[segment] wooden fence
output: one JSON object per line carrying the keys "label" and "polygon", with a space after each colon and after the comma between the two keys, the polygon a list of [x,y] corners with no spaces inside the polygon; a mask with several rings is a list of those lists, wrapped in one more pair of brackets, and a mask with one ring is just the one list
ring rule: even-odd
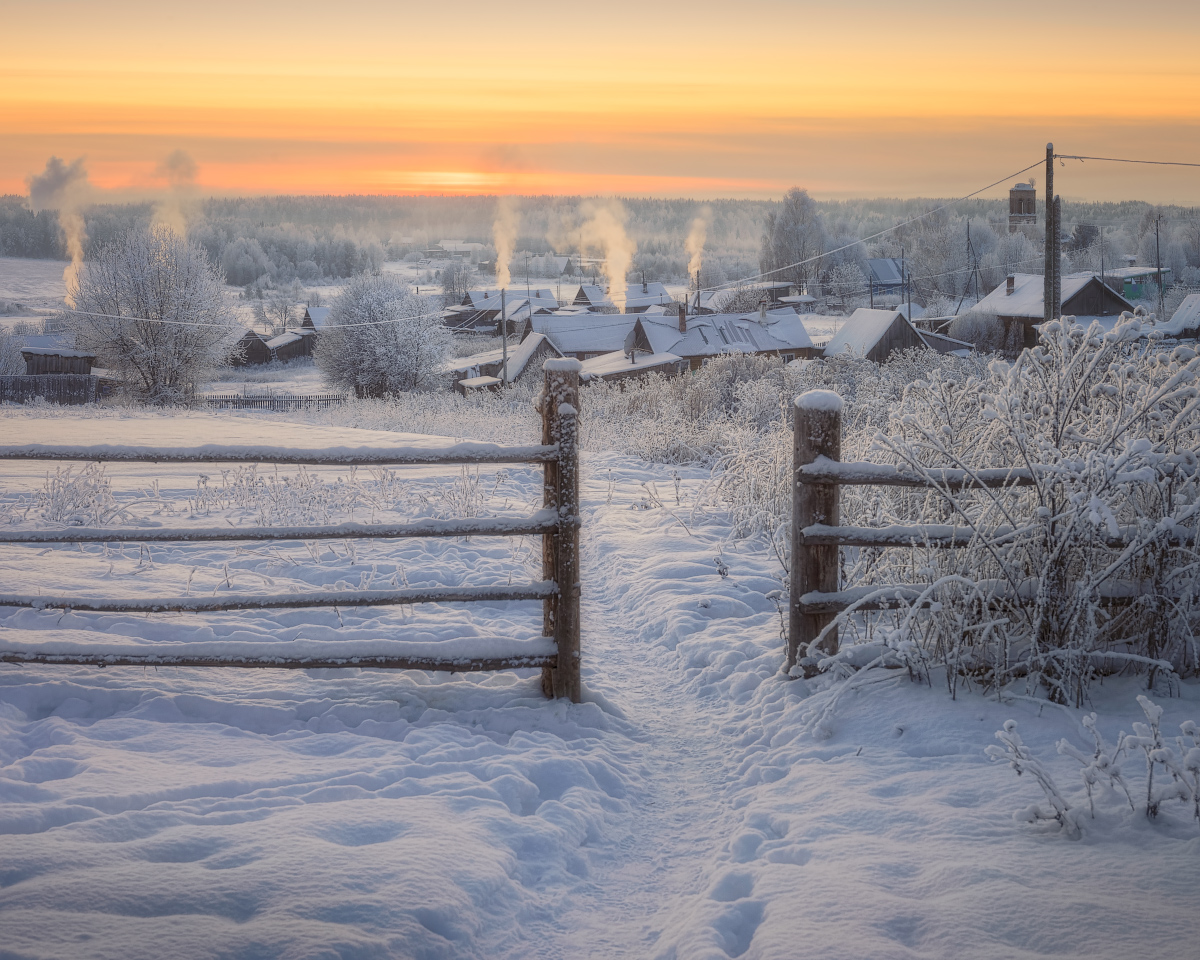
{"label": "wooden fence", "polygon": [[24,403],[36,399],[42,399],[55,404],[76,405],[94,402],[100,395],[101,378],[84,374],[47,374],[33,375],[0,376],[0,402]]}
{"label": "wooden fence", "polygon": [[440,656],[425,643],[416,655],[378,655],[376,646],[348,641],[323,642],[321,652],[292,657],[257,653],[220,656],[179,652],[182,646],[164,642],[162,653],[129,655],[119,652],[38,652],[28,648],[0,650],[0,662],[110,666],[188,666],[417,669],[460,672],[542,667],[542,690],[549,696],[580,701],[579,526],[578,426],[579,362],[553,359],[544,365],[545,389],[542,397],[543,443],[524,447],[462,442],[437,451],[420,448],[372,451],[357,455],[323,455],[320,451],[276,450],[159,451],[149,448],[0,447],[0,460],[26,460],[199,463],[204,462],[262,462],[334,466],[541,463],[544,469],[543,508],[530,516],[512,519],[425,519],[403,524],[346,524],[297,528],[86,529],[0,531],[0,544],[189,542],[542,535],[543,580],[525,585],[314,591],[305,594],[121,599],[37,596],[0,593],[0,606],[129,613],[226,611],[481,601],[542,600],[541,652],[530,654],[529,648],[504,650],[505,639],[495,638],[486,655]]}
{"label": "wooden fence", "polygon": [[346,399],[345,395],[335,394],[311,395],[253,395],[232,394],[228,395],[205,395],[202,400],[208,407],[231,409],[252,409],[284,412],[299,409],[308,409],[319,410],[344,403]]}
{"label": "wooden fence", "polygon": [[[1032,487],[1038,480],[1029,468],[933,469],[921,475],[891,465],[841,461],[842,399],[831,391],[813,390],[794,399],[791,555],[791,589],[786,669],[791,670],[802,653],[830,655],[838,651],[837,627],[827,630],[813,652],[809,648],[841,612],[852,606],[857,610],[876,611],[919,602],[930,585],[918,583],[842,587],[839,583],[840,547],[966,547],[980,535],[980,530],[944,524],[915,524],[866,527],[840,524],[840,487],[845,486],[889,486],[933,489],[947,494],[970,489]],[[1116,582],[1101,590],[1101,602],[1116,606],[1128,604],[1143,593],[1141,584]],[[981,583],[998,594],[1029,601],[1036,593],[1037,581],[1014,583]],[[1103,538],[1108,546],[1123,547],[1129,543],[1123,531]],[[1166,539],[1172,544],[1196,542],[1193,534]],[[999,529],[984,533],[1001,539],[1009,534]]]}

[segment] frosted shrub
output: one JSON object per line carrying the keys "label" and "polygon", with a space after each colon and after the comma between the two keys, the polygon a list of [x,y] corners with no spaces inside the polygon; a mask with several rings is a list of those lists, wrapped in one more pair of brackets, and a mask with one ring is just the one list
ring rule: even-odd
{"label": "frosted shrub", "polygon": [[48,474],[41,489],[34,494],[31,505],[35,514],[45,521],[76,526],[101,526],[114,520],[126,519],[126,511],[113,497],[110,481],[102,464],[91,463],[77,470],[71,466],[57,468],[53,475]]}
{"label": "frosted shrub", "polygon": [[[1136,698],[1147,719],[1147,723],[1135,722],[1133,735],[1121,730],[1116,745],[1107,743],[1097,729],[1095,712],[1081,721],[1095,744],[1091,756],[1062,738],[1057,745],[1057,753],[1079,761],[1091,817],[1095,819],[1095,794],[1097,787],[1120,788],[1121,796],[1133,812],[1137,809],[1130,788],[1121,768],[1121,760],[1139,753],[1145,758],[1146,774],[1144,796],[1144,813],[1150,820],[1158,817],[1165,802],[1178,799],[1189,807],[1188,814],[1200,823],[1200,725],[1188,720],[1179,726],[1183,735],[1171,741],[1161,730],[1162,709],[1143,695]],[[1049,807],[1036,805],[1017,811],[1017,818],[1035,822],[1039,820],[1057,820],[1071,837],[1078,836],[1078,819],[1067,800],[1039,761],[1033,756],[1016,731],[1017,723],[1009,719],[995,735],[1002,745],[985,747],[985,752],[993,761],[1007,761],[1018,775],[1030,773],[1045,794]]]}
{"label": "frosted shrub", "polygon": [[[870,456],[924,475],[936,489],[915,491],[866,489],[843,502],[844,523],[942,522],[966,531],[972,540],[964,549],[924,549],[916,532],[912,550],[859,550],[844,572],[848,583],[922,583],[921,599],[892,620],[907,636],[961,675],[976,677],[999,689],[1019,676],[1058,702],[1080,705],[1095,675],[1129,667],[1164,673],[1194,671],[1200,663],[1196,641],[1198,465],[1200,406],[1196,384],[1200,361],[1191,347],[1162,348],[1154,336],[1140,337],[1141,321],[1126,314],[1111,333],[1081,327],[1068,318],[1043,326],[1043,342],[1010,364],[997,360],[979,374],[957,382],[941,370],[908,386]],[[956,493],[937,486],[937,469],[1032,469],[1036,484]],[[848,611],[839,621],[856,630],[863,615]]]}

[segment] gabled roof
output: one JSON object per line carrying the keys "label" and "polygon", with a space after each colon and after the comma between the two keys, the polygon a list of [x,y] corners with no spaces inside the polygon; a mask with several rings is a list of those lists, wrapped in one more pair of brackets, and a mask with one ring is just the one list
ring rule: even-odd
{"label": "gabled roof", "polygon": [[904,281],[902,262],[899,258],[871,258],[866,261],[869,277],[874,283],[889,286],[901,285]]}
{"label": "gabled roof", "polygon": [[638,315],[620,314],[585,314],[574,316],[533,316],[532,321],[533,330],[546,335],[558,350],[564,354],[589,353],[604,353],[623,349],[626,337],[638,319]]}
{"label": "gabled roof", "polygon": [[919,341],[921,337],[898,310],[859,308],[841,326],[828,343],[824,352],[826,358],[842,354],[850,354],[856,356],[866,356],[875,348],[896,322],[911,328]]}
{"label": "gabled roof", "polygon": [[598,306],[612,303],[608,296],[598,285],[592,284],[582,284],[573,302],[577,304],[584,304],[592,306]]}
{"label": "gabled roof", "polygon": [[626,288],[626,311],[628,312],[653,305],[666,305],[673,304],[674,300],[661,282],[648,282],[644,283],[629,283]]}
{"label": "gabled roof", "polygon": [[[558,309],[558,302],[552,291],[548,289],[531,288],[527,299],[524,287],[509,287],[505,299],[505,305],[510,308],[518,301],[532,301],[535,310],[542,308],[549,310]],[[501,290],[471,290],[466,293],[462,305],[478,311],[501,310]]]}
{"label": "gabled roof", "polygon": [[314,329],[320,329],[328,323],[329,316],[332,308],[328,307],[306,307],[305,311],[304,320],[310,322]]}
{"label": "gabled roof", "polygon": [[724,353],[756,353],[793,352],[814,346],[801,320],[791,309],[769,314],[765,320],[758,314],[714,314],[687,317],[687,332],[679,332],[677,319],[643,316],[639,322],[647,343],[653,353],[672,353],[682,357],[697,357],[714,356]]}
{"label": "gabled roof", "polygon": [[[1007,282],[1002,283],[969,311],[990,314],[1003,317],[1016,317],[1033,320],[1044,319],[1044,275],[1014,274],[1014,291],[1011,295],[1007,294]],[[1126,309],[1133,310],[1133,305],[1119,294],[1102,284],[1097,275],[1091,273],[1066,275],[1061,282],[1061,301],[1063,305],[1092,282],[1099,284],[1113,297],[1120,301]]]}

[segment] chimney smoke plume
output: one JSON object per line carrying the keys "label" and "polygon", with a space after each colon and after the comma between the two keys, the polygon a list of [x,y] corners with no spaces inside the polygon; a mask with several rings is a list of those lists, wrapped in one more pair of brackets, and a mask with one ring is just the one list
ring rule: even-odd
{"label": "chimney smoke plume", "polygon": [[155,205],[153,223],[166,226],[181,236],[186,234],[187,221],[196,203],[195,188],[198,166],[194,159],[184,150],[178,149],[171,153],[156,166],[155,175],[167,181],[169,188],[167,196]]}
{"label": "chimney smoke plume", "polygon": [[625,313],[626,301],[626,278],[636,251],[636,244],[626,233],[624,226],[626,215],[623,207],[617,201],[604,205],[586,204],[582,211],[591,218],[584,224],[582,231],[585,242],[603,247],[605,254],[604,272],[609,283],[609,297],[621,313]]}
{"label": "chimney smoke plume", "polygon": [[711,223],[712,213],[710,208],[704,207],[692,223],[691,228],[685,243],[685,248],[690,258],[688,266],[688,276],[694,276],[699,272],[702,262],[702,256],[706,240],[708,227]]}
{"label": "chimney smoke plume", "polygon": [[64,234],[67,251],[71,261],[63,274],[66,289],[65,302],[73,308],[78,275],[83,258],[83,243],[86,236],[85,223],[81,212],[90,192],[84,158],[80,157],[68,164],[56,156],[51,156],[41,174],[30,175],[27,179],[30,209],[35,213],[52,209],[58,211],[60,225]]}
{"label": "chimney smoke plume", "polygon": [[510,264],[514,251],[519,219],[514,199],[507,197],[500,197],[497,202],[497,211],[493,226],[493,238],[496,251],[496,283],[501,290],[507,288],[511,281]]}

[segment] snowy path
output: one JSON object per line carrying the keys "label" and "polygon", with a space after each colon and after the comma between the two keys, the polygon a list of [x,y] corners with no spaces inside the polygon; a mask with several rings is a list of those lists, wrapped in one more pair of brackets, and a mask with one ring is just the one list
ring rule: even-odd
{"label": "snowy path", "polygon": [[[103,670],[0,667],[0,956],[19,958],[488,958],[711,960],[819,960],[1192,956],[1199,931],[1194,906],[1200,879],[1200,830],[1178,810],[1152,824],[1106,793],[1076,844],[1012,821],[1012,811],[1038,799],[1032,786],[982,755],[996,728],[1010,716],[1076,804],[1084,802],[1073,763],[1053,752],[1060,736],[1084,747],[1075,713],[960,696],[884,674],[859,692],[781,681],[774,558],[754,543],[725,548],[726,578],[714,563],[726,529],[720,514],[691,513],[704,475],[686,470],[677,509],[669,469],[607,454],[586,459],[584,477],[584,680],[593,701],[576,706],[542,701],[534,677],[271,671]],[[154,559],[64,548],[0,550],[0,578],[6,585],[177,592],[185,581],[214,592],[230,577],[244,590],[358,584],[363,577],[498,578],[533,557],[486,541],[381,546],[379,552],[240,551],[206,544],[155,549]],[[435,639],[484,618],[490,631],[519,632],[537,609],[494,607],[140,618],[0,610],[0,629],[88,629],[161,640],[371,637],[399,629]],[[490,509],[525,510],[539,489],[536,470],[487,479]],[[1102,727],[1110,738],[1136,718],[1136,684],[1119,682],[1100,690]],[[130,497],[158,473],[164,498],[194,495],[196,477],[151,467],[130,470]],[[1192,683],[1165,705],[1168,725],[1200,716],[1200,690]],[[407,488],[406,502],[437,508],[436,477]],[[11,497],[37,479],[8,472],[1,487]],[[647,484],[655,483],[668,508],[646,503]]]}

